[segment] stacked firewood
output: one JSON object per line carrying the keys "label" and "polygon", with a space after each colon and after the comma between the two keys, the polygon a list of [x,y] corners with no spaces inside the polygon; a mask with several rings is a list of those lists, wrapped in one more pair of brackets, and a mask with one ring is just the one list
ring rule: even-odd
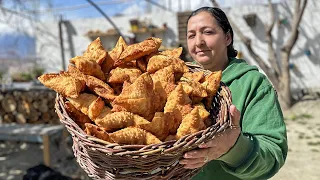
{"label": "stacked firewood", "polygon": [[55,112],[54,107],[54,101],[56,94],[54,91],[48,90],[33,90],[27,91],[15,90],[11,90],[13,91],[0,92],[0,123],[16,123],[23,124],[27,123],[34,124],[59,124],[59,119]]}

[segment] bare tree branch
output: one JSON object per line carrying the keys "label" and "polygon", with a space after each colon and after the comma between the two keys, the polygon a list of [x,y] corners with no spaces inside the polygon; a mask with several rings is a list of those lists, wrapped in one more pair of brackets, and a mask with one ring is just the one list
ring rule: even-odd
{"label": "bare tree branch", "polygon": [[303,0],[301,9],[300,6],[301,6],[301,2],[300,0],[296,0],[295,8],[294,12],[293,16],[294,15],[292,22],[292,30],[291,34],[289,38],[282,48],[281,49],[282,51],[286,51],[286,52],[290,53],[298,37],[299,31],[299,25],[303,15],[306,5],[308,0]]}
{"label": "bare tree branch", "polygon": [[213,6],[218,7],[220,7],[218,3],[214,0],[211,0],[211,1],[213,5]]}
{"label": "bare tree branch", "polygon": [[273,5],[271,1],[272,0],[268,0],[268,4],[269,10],[271,14],[271,24],[265,26],[266,32],[266,39],[268,46],[268,59],[271,64],[271,65],[274,69],[276,78],[281,73],[279,65],[276,60],[276,55],[275,50],[273,46],[273,42],[272,31],[276,20],[275,19],[275,13]]}
{"label": "bare tree branch", "polygon": [[[229,22],[231,25],[236,34],[237,34],[244,43],[249,51],[250,54],[258,64],[263,71],[267,73],[268,76],[272,76],[271,75],[269,71],[270,69],[267,65],[262,59],[252,48],[251,43],[251,39],[250,39],[244,35],[240,29],[237,25],[236,22],[235,24],[231,18],[229,18]],[[217,7],[220,7],[218,3],[214,0],[211,0],[212,4]]]}

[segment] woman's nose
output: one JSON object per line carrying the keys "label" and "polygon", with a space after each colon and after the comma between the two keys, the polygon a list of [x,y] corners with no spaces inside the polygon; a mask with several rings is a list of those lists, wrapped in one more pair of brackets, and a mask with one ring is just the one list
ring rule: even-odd
{"label": "woman's nose", "polygon": [[196,38],[196,46],[200,47],[201,46],[204,44],[204,41],[201,35],[197,35]]}

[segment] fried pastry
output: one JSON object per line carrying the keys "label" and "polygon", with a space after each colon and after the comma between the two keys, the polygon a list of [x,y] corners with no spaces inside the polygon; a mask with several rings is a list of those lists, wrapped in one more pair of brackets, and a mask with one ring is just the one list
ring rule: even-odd
{"label": "fried pastry", "polygon": [[105,105],[104,101],[100,98],[102,97],[99,97],[93,101],[89,106],[88,111],[88,115],[90,119],[95,119],[100,114],[102,110]]}
{"label": "fried pastry", "polygon": [[183,73],[188,72],[189,70],[187,66],[185,65],[184,61],[178,58],[168,56],[160,54],[158,54],[151,56],[148,60],[147,68],[147,72],[152,73],[156,72],[158,70],[168,66],[172,66],[174,71],[174,72]]}
{"label": "fried pastry", "polygon": [[72,64],[69,63],[67,71],[69,74],[75,78],[80,79],[78,80],[86,81],[86,75],[84,74]]}
{"label": "fried pastry", "polygon": [[62,72],[58,73],[54,73],[44,74],[37,78],[43,85],[51,89],[52,89],[65,97],[76,98],[78,97],[80,93],[84,90],[85,86],[85,81],[72,77],[69,73],[65,72]]}
{"label": "fried pastry", "polygon": [[92,94],[82,93],[76,98],[67,98],[72,105],[74,105],[75,108],[79,110],[84,114],[89,116],[90,119],[93,119],[98,116],[101,112],[104,106],[104,103],[102,99]]}
{"label": "fried pastry", "polygon": [[105,76],[102,70],[101,69],[100,65],[95,61],[87,57],[81,56],[76,56],[69,61],[74,64],[83,74],[88,75],[94,76],[102,80],[105,80]]}
{"label": "fried pastry", "polygon": [[88,123],[85,123],[85,128],[86,126],[85,130],[86,134],[93,136],[108,142],[113,143],[113,142],[110,138],[108,134],[104,128],[96,126],[96,125]]}
{"label": "fried pastry", "polygon": [[207,101],[205,105],[208,110],[211,106],[213,99],[213,98],[216,94],[220,86],[220,83],[222,75],[222,71],[214,71],[216,72],[211,72],[207,77],[206,75],[204,82],[203,81],[202,85],[206,90],[208,94]]}
{"label": "fried pastry", "polygon": [[138,126],[139,127],[151,133],[161,140],[165,140],[169,133],[169,123],[173,122],[173,117],[171,113],[157,112],[156,112],[154,117],[152,120],[152,122],[147,123],[143,123]]}
{"label": "fried pastry", "polygon": [[157,51],[160,46],[162,42],[162,40],[158,38],[151,37],[139,43],[134,44],[130,45],[126,48],[124,50],[121,54],[119,59],[120,60],[115,63],[117,64],[122,64],[123,62],[135,60],[140,58],[153,52]]}
{"label": "fried pastry", "polygon": [[188,72],[184,73],[182,77],[187,79],[191,81],[192,80],[198,82],[200,82],[204,79],[205,75],[204,77],[204,72],[200,71],[198,72]]}
{"label": "fried pastry", "polygon": [[101,68],[104,73],[109,73],[113,67],[115,62],[119,60],[120,56],[123,51],[127,46],[127,45],[122,36],[120,36],[117,42],[115,47],[107,54],[106,59],[101,65]]}
{"label": "fried pastry", "polygon": [[161,69],[151,76],[152,77],[154,88],[153,86],[154,92],[157,96],[155,96],[154,105],[155,103],[155,111],[159,112],[164,110],[163,109],[167,100],[168,95],[174,90],[175,86],[175,79],[173,70],[172,66],[169,66],[162,69]]}
{"label": "fried pastry", "polygon": [[114,91],[108,84],[97,78],[92,76],[87,75],[85,80],[86,82],[86,84],[90,91],[94,92],[95,94],[104,98],[111,101],[116,97],[114,93]]}
{"label": "fried pastry", "polygon": [[198,107],[195,107],[189,114],[184,117],[178,129],[177,130],[176,138],[179,139],[184,136],[190,134],[192,134],[201,130],[205,129],[205,125],[203,121],[200,116],[199,112]]}
{"label": "fried pastry", "polygon": [[110,133],[109,136],[111,140],[119,144],[139,145],[143,145],[156,144],[161,143],[161,142],[157,137],[152,134],[151,133],[139,128],[135,127],[128,127],[123,129],[122,129],[113,133]]}
{"label": "fried pastry", "polygon": [[144,57],[142,57],[136,60],[136,67],[138,67],[143,73],[146,72],[147,72],[147,64]]}
{"label": "fried pastry", "polygon": [[175,133],[177,129],[185,115],[186,115],[191,112],[192,109],[191,104],[192,102],[188,95],[184,92],[182,85],[183,84],[178,84],[178,85],[169,95],[166,104],[164,108],[164,112],[167,113],[173,113],[174,119],[174,121],[170,123],[169,128],[170,133],[173,134]]}
{"label": "fried pastry", "polygon": [[81,112],[74,107],[71,103],[67,101],[67,102],[64,103],[64,106],[66,110],[70,116],[75,122],[75,123],[79,125],[80,128],[84,130],[85,128],[85,123],[90,123],[92,122],[90,118],[86,115]]}
{"label": "fried pastry", "polygon": [[184,81],[178,82],[182,84],[184,90],[190,97],[193,103],[194,104],[198,103],[204,98],[208,96],[205,88],[198,82],[191,80],[192,81],[186,80],[188,81]]}
{"label": "fried pastry", "polygon": [[178,48],[174,48],[176,49],[162,51],[160,54],[173,57],[179,58],[182,53],[183,49],[184,48],[180,47]]}
{"label": "fried pastry", "polygon": [[101,116],[101,115],[94,120],[95,124],[96,124],[101,127],[105,128],[106,131],[110,132],[131,126],[135,126],[141,124],[150,123],[150,122],[143,118],[130,112],[126,112],[122,111],[120,112],[116,112],[110,113],[104,116]]}
{"label": "fried pastry", "polygon": [[122,90],[121,94],[115,98],[115,99],[112,103],[114,112],[121,111],[128,111],[141,116],[145,118],[150,121],[153,117],[155,111],[154,110],[153,98],[154,98],[153,86],[153,82],[151,77],[148,73],[144,73],[130,85]]}
{"label": "fried pastry", "polygon": [[87,48],[83,55],[84,57],[88,57],[88,58],[93,60],[99,64],[102,64],[104,62],[107,55],[107,53],[103,47],[103,46],[99,37],[97,39],[90,43],[90,44]]}
{"label": "fried pastry", "polygon": [[116,68],[111,70],[109,75],[108,78],[108,83],[123,83],[124,81],[128,81],[131,83],[133,83],[142,73],[140,69],[133,67],[116,67]]}

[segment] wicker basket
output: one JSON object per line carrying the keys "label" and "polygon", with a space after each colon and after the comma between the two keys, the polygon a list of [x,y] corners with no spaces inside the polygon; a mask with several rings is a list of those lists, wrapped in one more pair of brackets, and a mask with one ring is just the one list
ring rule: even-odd
{"label": "wicker basket", "polygon": [[[153,145],[126,145],[112,144],[88,135],[69,117],[64,107],[64,98],[58,94],[56,99],[55,108],[60,120],[66,127],[69,132],[72,136],[73,142],[73,150],[77,161],[90,177],[94,179],[121,179],[126,180],[130,179],[134,180],[149,179],[189,179],[202,169],[185,169],[178,163],[185,152],[195,149],[202,143],[206,142],[212,138],[218,133],[223,131],[230,126],[229,107],[231,104],[231,94],[227,86],[222,83],[220,87],[210,110],[210,117],[215,123],[206,129],[193,134],[188,135],[178,140],[169,141]],[[192,68],[192,71],[197,71],[202,69]]]}

